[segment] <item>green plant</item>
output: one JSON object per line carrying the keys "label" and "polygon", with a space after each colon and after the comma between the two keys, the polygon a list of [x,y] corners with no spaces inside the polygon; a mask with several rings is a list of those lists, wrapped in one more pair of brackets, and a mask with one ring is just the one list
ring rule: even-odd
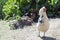
{"label": "green plant", "polygon": [[2,10],[5,16],[4,20],[5,19],[9,19],[11,16],[13,20],[14,19],[17,17],[18,14],[20,16],[21,15],[21,11],[19,9],[19,2],[18,2],[15,0],[8,0],[3,7],[3,10]]}
{"label": "green plant", "polygon": [[0,19],[3,19],[4,18],[4,14],[2,12],[3,5],[5,5],[5,2],[8,0],[0,0]]}
{"label": "green plant", "polygon": [[54,15],[54,17],[59,15],[60,17],[60,12],[58,10],[60,6],[60,0],[0,0],[1,1],[0,4],[1,5],[0,10],[0,18],[3,19],[4,17],[5,21],[7,19],[11,20],[12,19],[17,19],[21,18],[24,14],[32,9],[36,9],[38,12],[39,10],[42,6],[46,6],[47,10],[47,13],[49,17],[53,17]]}

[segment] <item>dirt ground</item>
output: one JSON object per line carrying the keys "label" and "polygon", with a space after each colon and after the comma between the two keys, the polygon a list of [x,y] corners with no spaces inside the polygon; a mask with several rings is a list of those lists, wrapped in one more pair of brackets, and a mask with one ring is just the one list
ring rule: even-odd
{"label": "dirt ground", "polygon": [[38,37],[38,30],[36,26],[36,22],[35,24],[34,22],[32,26],[25,26],[24,29],[11,30],[10,31],[9,22],[4,21],[0,21],[0,40],[60,40],[60,19],[56,18],[57,19],[51,19],[49,20],[50,24],[49,30],[47,31],[45,37],[43,38]]}

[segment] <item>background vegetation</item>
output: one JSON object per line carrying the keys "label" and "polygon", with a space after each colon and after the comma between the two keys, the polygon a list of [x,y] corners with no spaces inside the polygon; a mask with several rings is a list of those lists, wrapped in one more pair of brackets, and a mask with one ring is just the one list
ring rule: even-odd
{"label": "background vegetation", "polygon": [[47,13],[48,17],[52,18],[55,17],[60,17],[60,0],[0,0],[0,19],[6,20],[17,19],[21,18],[26,12],[31,11],[34,9],[37,10],[37,14],[38,14],[38,10],[43,6],[46,6],[47,10]]}

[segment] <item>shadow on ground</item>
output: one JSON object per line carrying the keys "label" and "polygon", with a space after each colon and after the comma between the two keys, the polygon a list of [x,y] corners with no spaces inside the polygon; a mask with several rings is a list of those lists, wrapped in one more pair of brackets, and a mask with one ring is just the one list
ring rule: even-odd
{"label": "shadow on ground", "polygon": [[42,37],[43,40],[56,40],[56,38],[50,37]]}

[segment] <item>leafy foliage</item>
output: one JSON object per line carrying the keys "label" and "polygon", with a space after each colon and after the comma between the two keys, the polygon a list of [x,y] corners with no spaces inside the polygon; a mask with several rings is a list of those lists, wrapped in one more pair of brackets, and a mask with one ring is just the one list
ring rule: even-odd
{"label": "leafy foliage", "polygon": [[4,16],[2,12],[2,8],[5,3],[7,0],[0,0],[0,19],[3,19]]}
{"label": "leafy foliage", "polygon": [[21,15],[21,12],[19,10],[19,2],[16,2],[16,0],[8,0],[3,7],[3,10],[2,10],[5,16],[5,19],[10,19],[11,16],[13,19]]}
{"label": "leafy foliage", "polygon": [[17,19],[23,16],[26,12],[31,11],[33,10],[31,9],[36,9],[38,14],[38,10],[43,6],[46,6],[47,10],[47,13],[48,17],[60,17],[60,0],[0,0],[0,19],[4,19],[2,18],[6,19],[10,19],[8,20],[13,19]]}

